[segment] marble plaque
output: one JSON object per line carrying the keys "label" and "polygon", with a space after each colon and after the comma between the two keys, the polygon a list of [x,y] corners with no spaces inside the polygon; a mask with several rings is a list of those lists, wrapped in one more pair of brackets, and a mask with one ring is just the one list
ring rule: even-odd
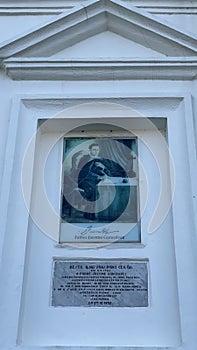
{"label": "marble plaque", "polygon": [[148,271],[147,262],[140,262],[128,260],[96,260],[92,261],[88,260],[78,261],[59,260],[54,260],[52,288],[52,306],[73,307],[148,307]]}

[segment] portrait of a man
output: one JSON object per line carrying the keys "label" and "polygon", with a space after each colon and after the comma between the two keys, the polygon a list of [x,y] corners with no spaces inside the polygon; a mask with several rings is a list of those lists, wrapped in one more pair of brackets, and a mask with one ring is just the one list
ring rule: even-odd
{"label": "portrait of a man", "polygon": [[136,138],[125,139],[97,138],[70,138],[64,140],[64,160],[63,179],[62,220],[72,223],[83,222],[92,222],[96,223],[116,221],[127,222],[137,222],[137,179],[136,181],[137,168],[136,155],[137,151]]}

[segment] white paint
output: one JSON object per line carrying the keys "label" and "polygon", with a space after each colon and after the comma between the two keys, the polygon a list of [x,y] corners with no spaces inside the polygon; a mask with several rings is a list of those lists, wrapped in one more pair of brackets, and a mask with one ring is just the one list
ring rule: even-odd
{"label": "white paint", "polygon": [[[83,345],[92,349],[99,346],[123,349],[127,346],[132,349],[138,344],[141,348],[150,350],[160,345],[163,349],[172,344],[172,349],[184,350],[195,349],[197,342],[196,326],[197,322],[197,308],[196,293],[197,287],[196,268],[197,264],[196,245],[196,124],[195,119],[197,108],[196,81],[183,81],[183,76],[195,80],[196,74],[188,67],[178,71],[175,79],[166,69],[167,80],[160,80],[161,76],[147,80],[146,69],[140,78],[125,75],[121,80],[115,74],[107,82],[105,75],[96,74],[93,80],[82,80],[87,68],[83,68],[74,81],[60,77],[60,81],[50,79],[50,68],[47,74],[48,81],[22,81],[23,75],[16,82],[7,77],[7,71],[1,71],[0,79],[1,99],[0,157],[0,182],[2,186],[0,193],[1,206],[0,215],[1,228],[0,245],[1,267],[0,313],[1,321],[0,326],[1,340],[0,349],[6,350],[25,349],[38,349],[37,343],[42,348],[53,350],[60,344],[77,349]],[[142,135],[148,133],[151,141],[156,148],[157,142],[150,130],[143,130],[143,116],[167,118],[167,136],[175,167],[175,191],[171,210],[166,220],[158,229],[157,234],[148,235],[146,231],[158,198],[159,176],[154,163],[149,167],[152,158],[143,145],[139,149],[147,170],[151,194],[143,218],[144,248],[130,247],[123,249],[122,247],[91,250],[59,248],[32,223],[25,205],[21,185],[21,168],[26,148],[37,127],[37,120],[41,118],[51,118],[61,112],[68,117],[76,118],[76,108],[67,112],[70,107],[83,104],[77,112],[81,119],[87,116],[86,102],[105,102],[116,103],[115,108],[104,107],[96,110],[97,118],[116,117],[123,122],[120,116],[120,112],[128,113],[132,107],[132,117],[136,112],[141,121]],[[76,26],[66,46],[63,38],[66,19],[60,37],[63,42],[57,43],[52,39],[65,13],[55,20],[39,17],[38,13],[44,16],[55,8],[58,14],[61,7],[71,6],[82,3],[78,1],[59,1],[55,3],[47,0],[40,2],[33,0],[19,3],[14,1],[0,1],[0,17],[3,12],[1,37],[3,41],[15,34],[18,41],[21,32],[27,29],[31,33],[28,38],[25,32],[19,42],[11,42],[8,52],[6,47],[1,57],[18,52],[24,47],[30,49],[27,56],[34,62],[44,54],[46,60],[53,54],[58,57],[65,55],[70,58],[90,57],[90,64],[97,58],[115,57],[120,60],[122,56],[129,57],[131,48],[145,61],[151,54],[157,59],[161,59],[163,50],[169,49],[168,55],[175,53],[181,57],[191,53],[196,60],[196,26],[196,2],[188,3],[177,1],[160,1],[156,4],[148,0],[142,2],[124,1],[122,8],[118,0],[107,8],[108,14],[116,10],[116,22],[110,21],[111,28],[103,28],[101,22],[97,21],[98,31],[93,30],[93,22],[87,23],[87,12],[78,10],[81,15],[79,23],[88,24],[83,38],[77,38]],[[149,258],[151,303],[149,310],[99,310],[54,310],[49,305],[49,297],[52,255],[71,257],[116,257]],[[60,168],[52,166],[54,160],[58,164],[61,157],[61,145],[57,144],[48,160],[53,170],[47,178],[50,191],[50,198],[57,211],[59,208],[59,190]],[[32,201],[33,166],[35,143],[32,143],[32,160],[27,178],[29,201]],[[142,18],[137,23],[137,28],[141,36],[134,45],[130,26],[140,13]],[[161,22],[159,15],[150,15],[144,11],[147,5],[149,10],[159,11],[166,23]],[[124,27],[119,19],[124,13],[124,22],[128,14],[130,25]],[[138,29],[142,26],[154,31],[150,37]],[[41,20],[46,20],[48,24],[42,36]],[[88,14],[96,14],[99,7],[89,7]],[[32,23],[39,27],[38,33],[31,34]],[[52,123],[44,133],[51,134],[55,124]],[[25,12],[36,17],[14,17]],[[92,328],[84,338],[85,324]],[[17,339],[34,346],[16,344]],[[34,282],[40,282],[40,290],[34,288]],[[37,51],[32,44],[41,40]],[[168,20],[176,30],[168,29]],[[187,20],[183,21],[186,17],[184,6],[187,6]],[[117,52],[116,47],[121,48],[121,55]],[[166,294],[166,281],[170,284]],[[129,5],[139,5],[137,10]],[[46,37],[50,41],[47,47]],[[195,35],[188,36],[189,31]],[[55,180],[55,186],[50,186]],[[84,1],[83,6],[89,2]]]}
{"label": "white paint", "polygon": [[[151,151],[148,151],[139,140],[139,157],[145,169],[149,188],[149,201],[145,213],[142,217],[142,227],[147,243],[143,249],[132,249],[132,258],[139,259],[149,258],[150,280],[150,306],[146,309],[92,309],[54,308],[50,306],[51,262],[51,258],[55,256],[73,256],[109,258],[121,258],[122,254],[116,249],[93,250],[88,252],[83,249],[79,251],[66,248],[60,249],[34,225],[30,224],[28,235],[30,240],[27,252],[28,272],[25,276],[25,291],[20,339],[23,345],[48,345],[52,344],[74,346],[119,346],[123,345],[144,346],[176,346],[180,344],[179,315],[177,299],[175,263],[171,214],[167,217],[166,221],[150,236],[148,232],[149,223],[159,195],[159,172],[157,166],[154,162],[154,156],[158,160],[162,158],[164,167],[162,173],[165,178],[169,178],[169,174],[164,146],[157,131],[133,131],[138,137],[149,145]],[[49,162],[51,166],[50,178],[46,175],[48,186],[58,193],[61,170],[60,164],[61,154],[60,141],[49,155]],[[41,135],[41,142],[39,146],[39,159],[42,159],[50,137],[54,138],[54,143],[61,135],[52,134]],[[41,190],[37,191],[35,186],[33,189],[32,206],[38,205],[40,201]],[[87,119],[91,115],[88,104],[85,108],[78,107],[73,110],[75,114],[85,113]],[[115,106],[109,107],[102,103],[102,108],[106,117],[113,114]],[[132,121],[131,116],[135,117],[134,112],[130,111],[132,115],[120,124],[128,127]],[[59,117],[69,119],[73,112],[68,110],[60,114]],[[125,258],[129,258],[131,254],[131,248],[122,248]],[[57,210],[57,196],[50,196],[53,204]],[[129,114],[129,110],[122,109],[122,115]],[[58,232],[58,222],[54,221],[56,227],[52,230]],[[97,110],[97,105],[92,105],[90,111]],[[72,118],[66,127],[67,131],[72,122]],[[117,121],[112,117],[111,122],[116,125]],[[36,249],[38,246],[44,247],[44,251]],[[159,143],[160,152],[156,157]],[[43,206],[38,209],[43,214]],[[73,336],[77,328],[77,337]],[[39,163],[39,168],[43,168],[42,163]],[[136,331],[130,333],[129,328]],[[171,267],[166,265],[166,259]],[[50,213],[46,217],[53,217]],[[140,336],[143,328],[143,337]],[[166,283],[167,285],[167,297],[166,294]]]}
{"label": "white paint", "polygon": [[39,16],[39,15],[35,16],[31,15],[26,16],[24,15],[18,15],[20,16],[12,15],[10,17],[9,12],[7,16],[5,16],[1,15],[1,8],[0,11],[0,41],[3,42],[9,40],[13,38],[17,35],[21,35],[25,32],[31,28],[33,29],[33,28],[37,27],[38,24],[42,24],[48,21],[48,19],[52,17],[52,15]]}
{"label": "white paint", "polygon": [[161,57],[165,56],[161,54],[127,39],[109,31],[104,31],[106,32],[101,33],[82,41],[79,43],[55,54],[51,57],[62,58],[87,58],[91,59],[100,58],[111,58],[109,57],[117,58],[145,57]]}
{"label": "white paint", "polygon": [[[51,248],[48,250],[49,249],[44,250],[40,250],[41,257],[42,261],[41,266],[44,264],[44,260],[47,265],[48,272],[44,273],[45,278],[47,279],[49,277],[50,263],[49,253],[52,254],[55,248],[53,243],[52,246],[51,245],[51,241],[44,237],[43,235],[38,233],[37,235],[35,232],[35,236],[37,236],[37,239],[41,240],[45,239],[44,240],[46,245],[47,239]],[[189,257],[191,258],[191,262],[189,264],[189,269],[185,269],[185,279],[182,273],[183,269],[182,262],[184,265],[185,261],[185,258],[184,260],[181,251],[181,256],[179,256],[179,260],[177,263],[178,272],[180,268],[180,277],[182,281],[182,279],[184,280],[191,277],[189,277],[190,273],[193,274],[194,269],[193,271],[194,266],[192,262],[193,259],[191,255],[187,255],[187,260],[189,263]],[[16,311],[16,308],[18,304],[16,300],[17,300],[17,295],[19,294],[16,294],[14,298],[12,295],[12,298],[13,304],[9,302],[10,310],[11,314],[6,312],[5,323],[6,326],[7,321],[10,322],[10,318],[9,318],[13,312],[13,306]],[[31,109],[33,106],[32,113],[30,108],[27,109],[25,115],[27,112],[30,118],[27,119],[31,120],[31,114],[33,118],[32,121],[32,128],[35,124],[33,121],[36,115],[34,110],[36,106],[40,105],[39,109],[40,111],[43,109],[40,109],[41,107],[39,100],[38,100],[33,103]],[[19,281],[22,277],[21,272],[22,274],[22,270],[21,269],[19,275],[15,273],[9,281],[13,287],[15,283],[14,280],[20,285]],[[16,258],[17,259],[21,260],[22,256],[19,252],[22,247],[23,246],[24,248],[24,242],[22,237],[22,235],[20,240],[19,237],[16,237],[17,241],[22,243],[20,243],[21,247],[19,251],[15,251],[15,261],[16,263]],[[186,284],[182,283],[182,291],[183,299],[186,298],[186,299],[189,297],[188,292],[191,293],[189,291],[187,292]],[[184,320],[184,316],[185,311],[187,315],[188,312],[188,303],[186,308],[186,303],[182,303],[181,306],[181,313]],[[73,251],[68,250],[66,255],[69,256],[75,256],[75,257],[79,256],[79,250]],[[177,231],[175,226],[174,231],[175,235],[176,234],[179,244],[178,244],[176,249],[178,249],[179,245],[183,245],[180,242],[181,238],[179,234],[179,231]],[[170,103],[168,102],[169,103],[165,105],[167,109],[165,115],[169,115],[170,118],[170,109],[172,112],[172,104],[170,108]],[[162,104],[158,98],[157,97],[157,102],[155,105],[155,111],[159,112],[159,106],[162,106]],[[115,252],[115,256],[119,256],[120,257],[123,252],[123,250],[121,249]],[[34,239],[34,234],[31,239],[29,235],[28,241],[30,238],[30,241],[27,245],[33,248],[33,245],[31,240]],[[143,100],[146,101],[146,106],[148,107],[151,100],[144,97]],[[24,236],[27,232],[24,226],[24,229],[18,231],[18,233],[24,234]],[[9,294],[11,291],[7,292],[5,296],[4,294],[4,299],[6,296],[7,300],[11,300]],[[180,112],[176,113],[178,114],[172,114],[172,118],[175,119],[175,115],[178,119],[179,118]],[[17,323],[17,318],[15,319],[16,318],[12,319],[12,323],[16,327]],[[84,250],[82,254],[80,251],[80,256],[84,257],[88,254]],[[107,250],[107,255],[109,255],[113,256],[113,251],[109,250]],[[48,106],[45,111],[46,114],[50,113],[50,107]],[[190,311],[190,316],[192,313],[193,308],[194,310],[194,304],[192,303]],[[45,289],[49,280],[48,281],[46,280],[46,284],[43,292],[46,293],[49,289]],[[143,254],[139,252],[138,251],[137,255],[133,254],[132,255],[135,259],[135,257],[139,257],[139,254]],[[6,341],[2,339],[5,349],[8,339]],[[186,255],[187,247],[186,241],[187,242],[189,243],[187,239],[184,243],[186,249],[185,253]],[[186,329],[184,330],[182,334],[186,331],[187,327],[190,327],[189,324],[191,325],[191,323],[187,323]],[[32,339],[30,337],[32,333],[26,333],[28,337],[28,339]],[[14,335],[13,333],[13,338],[9,338],[9,342],[13,340],[14,342]],[[29,104],[31,100],[29,100],[29,103],[27,100],[26,105],[30,107],[30,104]],[[23,118],[21,121],[21,123],[23,119],[23,125],[24,127],[24,123],[27,118]],[[154,110],[154,98],[151,105]],[[10,228],[10,234],[12,235],[13,230],[14,229]],[[40,260],[36,258],[35,262],[39,263]],[[106,252],[105,251],[100,255],[105,256]],[[61,249],[59,253],[61,257],[62,255],[62,251]],[[37,254],[35,255],[39,255],[39,250],[36,250]],[[35,327],[31,328],[31,324],[29,330],[32,332],[32,329]],[[174,139],[175,142],[175,138],[171,138],[171,143]],[[9,235],[8,238],[8,246],[6,247],[9,247]],[[36,114],[39,118],[40,112]],[[154,264],[154,266],[159,268],[157,264]],[[190,322],[193,324],[193,320],[191,318]],[[18,214],[16,211],[15,214],[18,218]],[[188,247],[188,248],[191,253],[191,247]],[[16,257],[16,253],[19,254],[18,258]],[[4,259],[9,259],[9,255]],[[3,274],[6,279],[7,274]],[[48,258],[46,256],[46,261],[45,258],[45,254],[47,254]],[[16,267],[15,263],[14,263],[13,269],[14,268]],[[182,171],[181,173],[182,177],[184,174]],[[151,242],[153,238],[149,237]],[[190,336],[189,342],[191,343],[191,338]],[[184,128],[182,128],[182,132],[184,132]],[[188,191],[187,187],[186,189],[185,187],[185,191]],[[128,252],[130,257],[130,249]],[[25,266],[29,266],[28,262]],[[164,265],[162,264],[164,269],[165,267],[165,263]],[[46,340],[41,340],[46,342],[48,340],[44,339]],[[3,304],[8,306],[8,303]],[[141,104],[139,100],[139,102],[139,107]],[[173,249],[173,247],[171,244],[171,249]],[[156,248],[155,250],[155,254],[157,252]],[[29,327],[29,323],[28,322],[27,327]],[[47,106],[46,102],[45,101],[45,106]],[[42,247],[39,243],[38,246]],[[41,270],[40,269],[39,267],[37,271]],[[185,174],[186,177],[189,174]],[[194,336],[194,342],[196,341]],[[16,192],[16,188],[14,185],[15,190]],[[35,242],[36,246],[37,246],[37,243]],[[33,256],[31,254],[32,258],[33,260]],[[46,300],[45,302],[44,306],[45,304],[46,306]],[[15,174],[16,177],[16,171],[14,174]],[[26,218],[27,218],[28,221],[28,215]],[[182,237],[185,238],[185,235]],[[5,250],[8,251],[8,248]],[[37,276],[37,273],[34,275]],[[50,100],[51,104],[52,100]],[[25,111],[23,107],[24,113]],[[22,152],[23,154],[23,150],[21,150]],[[21,210],[19,207],[19,211]],[[25,214],[23,217],[25,218]],[[153,236],[151,237],[155,237],[157,236]],[[160,259],[160,255],[158,258]],[[166,260],[164,256],[165,262]],[[195,282],[193,278],[193,282]],[[178,279],[178,283],[179,285],[179,281]],[[194,290],[195,292],[195,288],[194,286]],[[167,113],[168,108],[169,110]],[[36,311],[35,307],[34,310]],[[30,340],[25,339],[28,341]],[[167,232],[169,232],[168,229]],[[161,235],[161,236],[165,237],[162,235]],[[132,98],[131,101],[132,103]],[[85,114],[85,109],[84,112]],[[20,174],[20,169],[19,172]],[[19,191],[20,193],[20,188]],[[9,249],[10,250],[11,246]],[[93,254],[92,252],[91,255]],[[166,298],[166,293],[165,296]],[[48,301],[47,304],[48,306]],[[17,317],[17,312],[16,315]],[[22,113],[21,116],[22,117]]]}
{"label": "white paint", "polygon": [[195,56],[197,49],[197,41],[195,37],[189,36],[164,22],[160,23],[155,17],[145,12],[118,0],[90,0],[85,8],[81,5],[57,16],[43,25],[38,26],[35,30],[26,32],[24,35],[15,37],[15,39],[3,44],[0,48],[0,57],[4,59],[14,55],[21,57],[48,57],[79,42],[104,31],[108,30],[118,34],[139,44],[162,53],[168,56]]}
{"label": "white paint", "polygon": [[192,10],[190,14],[184,13],[186,14],[179,13],[178,15],[176,14],[170,13],[172,14],[155,14],[156,17],[169,22],[170,23],[178,29],[183,29],[183,23],[184,25],[184,31],[188,33],[189,35],[193,35],[197,37],[196,19],[197,11],[195,8],[195,13],[192,13]]}

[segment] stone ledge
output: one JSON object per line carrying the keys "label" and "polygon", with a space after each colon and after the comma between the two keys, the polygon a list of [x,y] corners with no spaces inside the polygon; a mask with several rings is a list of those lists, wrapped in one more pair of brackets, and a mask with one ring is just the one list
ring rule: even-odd
{"label": "stone ledge", "polygon": [[92,61],[84,60],[58,60],[46,59],[10,59],[4,61],[3,66],[9,77],[15,80],[69,80],[73,81],[82,80],[113,80],[148,79],[155,80],[159,79],[166,80],[192,80],[196,78],[197,72],[197,59],[187,58],[179,59],[175,58],[165,59],[153,59],[113,60],[96,60]]}

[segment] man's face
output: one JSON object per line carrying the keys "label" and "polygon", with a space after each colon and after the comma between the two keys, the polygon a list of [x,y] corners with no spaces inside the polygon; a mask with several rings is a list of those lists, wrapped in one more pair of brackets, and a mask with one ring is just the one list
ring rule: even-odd
{"label": "man's face", "polygon": [[99,146],[92,146],[90,149],[90,156],[94,158],[96,158],[98,155],[100,150]]}

